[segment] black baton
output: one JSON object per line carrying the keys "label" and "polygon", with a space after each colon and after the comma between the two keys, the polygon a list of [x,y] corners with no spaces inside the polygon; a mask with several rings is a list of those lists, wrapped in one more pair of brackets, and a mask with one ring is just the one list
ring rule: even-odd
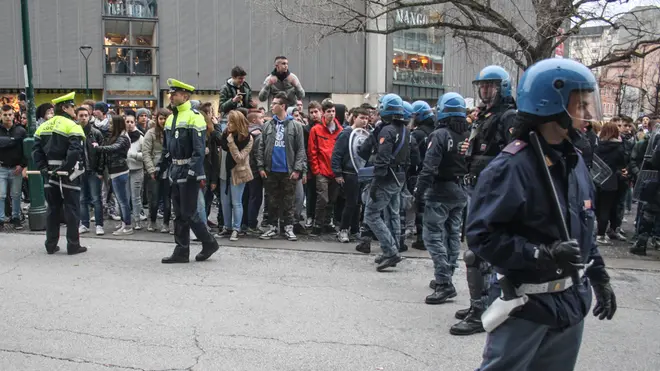
{"label": "black baton", "polygon": [[[531,131],[529,134],[531,144],[538,159],[540,167],[542,168],[543,180],[547,188],[550,192],[551,201],[551,205],[559,226],[560,237],[564,241],[568,241],[570,238],[567,226],[559,201],[556,189],[551,177],[550,170],[546,162],[544,153],[539,140],[538,135],[535,131]],[[574,285],[580,285],[580,278],[577,269],[572,269],[571,276]]]}

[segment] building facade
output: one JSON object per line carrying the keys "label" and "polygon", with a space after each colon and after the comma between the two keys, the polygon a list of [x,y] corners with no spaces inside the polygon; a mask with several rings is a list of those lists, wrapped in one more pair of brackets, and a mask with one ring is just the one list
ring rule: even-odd
{"label": "building facade", "polygon": [[[472,95],[471,82],[478,70],[487,64],[467,60],[466,54],[456,50],[448,33],[433,28],[403,31],[392,35],[336,35],[315,43],[313,34],[300,25],[286,24],[271,11],[261,7],[259,0],[230,0],[221,2],[214,0],[72,0],[46,1],[29,0],[33,70],[36,104],[46,102],[61,93],[76,90],[79,102],[87,97],[108,102],[119,108],[158,107],[167,104],[167,78],[176,78],[194,85],[197,89],[194,99],[216,102],[219,92],[230,76],[231,68],[240,64],[248,73],[247,81],[256,95],[273,67],[274,57],[284,54],[289,60],[290,70],[298,76],[306,91],[306,101],[329,97],[351,106],[368,101],[375,104],[379,95],[392,91],[412,100],[423,99],[434,103],[444,91],[456,91],[468,97]],[[4,71],[0,76],[0,95],[17,94],[24,86],[20,2],[12,1],[4,5],[0,18],[1,45],[0,62]],[[393,22],[412,23],[426,22],[438,15],[427,10],[398,12]]]}

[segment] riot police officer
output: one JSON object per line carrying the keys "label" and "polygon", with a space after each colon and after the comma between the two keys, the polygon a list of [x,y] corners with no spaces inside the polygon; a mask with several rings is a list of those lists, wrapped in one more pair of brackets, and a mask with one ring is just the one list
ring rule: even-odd
{"label": "riot police officer", "polygon": [[458,146],[468,138],[469,128],[466,118],[466,107],[464,98],[456,93],[446,93],[438,99],[437,114],[438,121],[436,128],[428,138],[427,150],[422,169],[418,177],[415,193],[415,200],[425,200],[423,220],[423,241],[433,261],[435,273],[435,292],[425,298],[426,304],[440,304],[457,295],[452,279],[460,249],[460,235],[463,211],[467,203],[467,194],[464,183],[464,177],[467,172],[465,157],[461,154]]}
{"label": "riot police officer", "polygon": [[[489,66],[480,71],[473,83],[477,91],[478,97],[485,106],[479,113],[477,120],[473,125],[469,140],[463,145],[466,153],[469,174],[465,177],[469,192],[476,183],[480,173],[499,153],[508,144],[515,114],[515,103],[511,95],[511,83],[509,75],[504,69],[498,66]],[[464,255],[464,261],[466,265],[466,273],[470,297],[470,308],[457,311],[455,317],[462,321],[451,327],[450,333],[454,335],[468,335],[484,331],[481,322],[481,315],[486,308],[488,266],[468,249]],[[434,288],[433,281],[430,286]]]}
{"label": "riot police officer", "polygon": [[[598,83],[588,68],[574,60],[553,58],[538,62],[525,71],[518,86],[518,109],[514,141],[483,171],[473,192],[468,215],[467,236],[469,249],[490,264],[497,273],[498,281],[491,286],[492,295],[505,295],[493,302],[483,317],[488,332],[481,370],[572,370],[575,365],[584,327],[584,318],[588,313],[592,299],[589,284],[593,287],[596,298],[593,314],[601,319],[611,319],[616,311],[616,298],[609,283],[609,277],[595,241],[594,229],[594,185],[583,158],[569,140],[569,133],[576,122],[584,126],[588,120],[598,119],[596,111],[600,109]],[[538,139],[531,137],[532,131]]]}
{"label": "riot police officer", "polygon": [[[368,145],[375,150],[374,167],[374,175],[369,192],[369,201],[366,206],[364,218],[369,227],[380,243],[383,254],[376,259],[378,272],[394,266],[402,260],[398,250],[400,242],[400,194],[405,183],[405,173],[410,160],[409,135],[404,118],[403,100],[397,94],[388,94],[382,98],[379,107],[379,113],[382,121],[373,132]],[[386,211],[385,215],[389,219],[387,225],[381,216],[381,212]]]}
{"label": "riot police officer", "polygon": [[189,259],[190,229],[202,243],[202,251],[194,257],[198,261],[205,261],[220,248],[217,242],[210,233],[197,212],[198,189],[205,189],[206,178],[204,173],[205,139],[206,124],[202,115],[198,111],[191,109],[190,95],[194,91],[194,87],[174,79],[168,79],[167,83],[170,88],[170,97],[173,114],[169,116],[165,124],[165,133],[161,166],[161,172],[167,170],[172,183],[172,202],[176,217],[174,221],[176,246],[172,255],[162,259],[162,263],[187,263]]}
{"label": "riot police officer", "polygon": [[78,176],[84,172],[80,163],[82,158],[85,135],[81,126],[75,123],[73,119],[75,115],[74,105],[75,91],[52,100],[55,110],[55,115],[37,128],[32,155],[36,165],[43,177],[45,198],[47,202],[46,237],[45,247],[48,254],[53,254],[59,250],[58,243],[60,235],[60,217],[63,211],[66,223],[67,253],[71,255],[87,252],[87,248],[80,245],[78,228],[80,221],[80,180]]}
{"label": "riot police officer", "polygon": [[[428,138],[434,130],[435,122],[433,111],[428,103],[424,101],[416,101],[412,103],[415,127],[411,133],[417,144],[420,157],[420,163],[423,163],[428,145]],[[415,225],[417,234],[416,239],[410,247],[420,250],[426,250],[423,239],[423,224],[424,200],[417,200],[417,205]],[[418,169],[416,175],[422,170]]]}
{"label": "riot police officer", "polygon": [[[638,206],[640,208],[637,229],[637,239],[629,251],[633,254],[642,256],[646,256],[646,250],[649,239],[653,233],[657,216],[660,215],[660,171],[655,178],[649,179],[643,176],[638,182],[643,182],[639,186],[641,190],[639,198],[640,202]],[[642,143],[642,149],[651,156],[644,156],[651,158],[646,159],[643,172],[657,171],[660,167],[660,149],[657,145],[659,135],[655,133],[645,140],[648,143]]]}

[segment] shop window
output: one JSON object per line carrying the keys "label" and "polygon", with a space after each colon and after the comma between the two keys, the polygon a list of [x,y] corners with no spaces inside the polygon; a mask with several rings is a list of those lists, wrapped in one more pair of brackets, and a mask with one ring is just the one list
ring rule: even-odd
{"label": "shop window", "polygon": [[104,0],[104,15],[109,16],[144,18],[153,18],[157,17],[157,0]]}
{"label": "shop window", "polygon": [[105,47],[105,73],[110,74],[150,75],[156,74],[156,49],[151,49],[112,47]]}

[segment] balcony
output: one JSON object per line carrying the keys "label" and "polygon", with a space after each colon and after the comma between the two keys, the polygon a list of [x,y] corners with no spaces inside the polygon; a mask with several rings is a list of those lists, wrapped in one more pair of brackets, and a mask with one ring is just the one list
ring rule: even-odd
{"label": "balcony", "polygon": [[442,72],[415,70],[400,68],[395,68],[393,75],[393,84],[398,85],[404,85],[428,88],[443,88],[443,74]]}
{"label": "balcony", "polygon": [[104,16],[119,17],[142,18],[157,18],[157,0],[104,0]]}

